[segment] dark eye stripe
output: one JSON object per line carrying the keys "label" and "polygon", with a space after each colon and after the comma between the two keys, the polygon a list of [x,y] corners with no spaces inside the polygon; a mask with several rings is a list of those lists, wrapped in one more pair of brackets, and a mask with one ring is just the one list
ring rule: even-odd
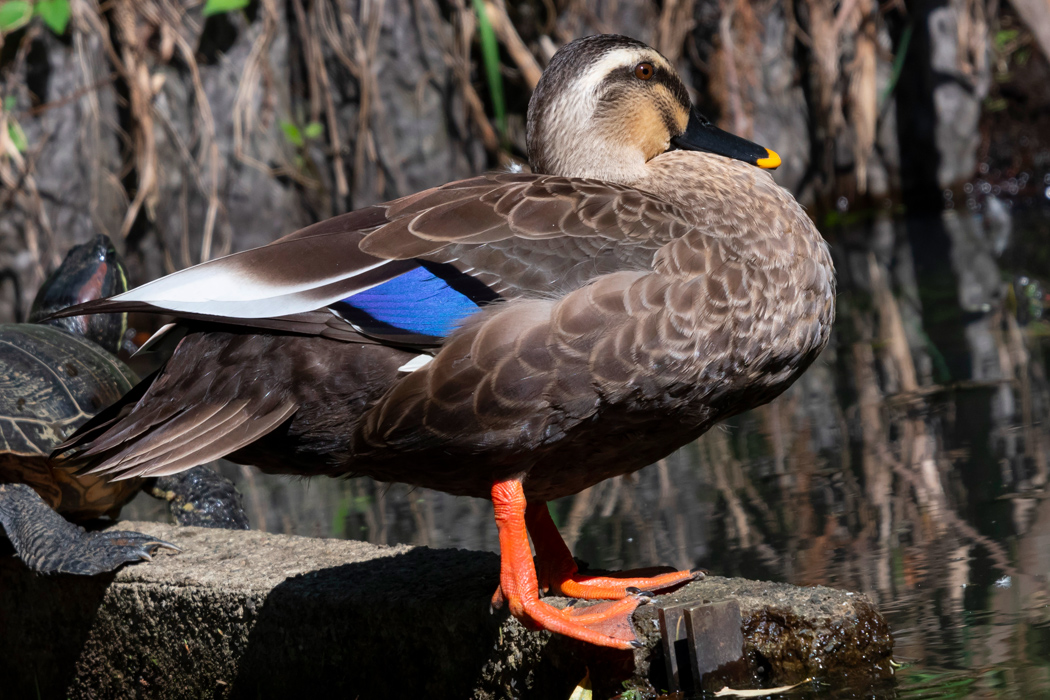
{"label": "dark eye stripe", "polygon": [[[685,86],[677,76],[660,68],[657,64],[652,64],[654,69],[654,75],[646,82],[650,84],[659,84],[665,86],[676,101],[687,111],[691,110],[691,101]],[[603,86],[622,81],[639,82],[634,73],[637,63],[630,66],[625,66],[610,72],[603,82]]]}
{"label": "dark eye stripe", "polygon": [[671,94],[679,103],[687,111],[691,109],[691,101],[685,86],[677,77],[665,71],[657,69],[655,74],[650,82],[654,82],[662,85],[668,89]]}
{"label": "dark eye stripe", "polygon": [[676,135],[681,131],[681,127],[678,122],[674,113],[667,104],[662,104],[660,107],[660,112],[664,122],[668,133],[672,136]]}

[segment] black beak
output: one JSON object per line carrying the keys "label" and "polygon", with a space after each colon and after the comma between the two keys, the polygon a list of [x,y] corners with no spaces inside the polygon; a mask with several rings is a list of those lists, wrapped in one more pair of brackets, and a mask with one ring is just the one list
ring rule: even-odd
{"label": "black beak", "polygon": [[683,133],[671,139],[671,143],[674,147],[684,150],[704,151],[740,160],[765,169],[776,169],[781,163],[780,155],[759,145],[718,128],[711,123],[694,108],[691,112],[686,129]]}

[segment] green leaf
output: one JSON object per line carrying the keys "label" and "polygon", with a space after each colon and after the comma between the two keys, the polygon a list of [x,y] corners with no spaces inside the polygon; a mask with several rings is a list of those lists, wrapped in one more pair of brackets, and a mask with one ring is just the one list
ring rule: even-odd
{"label": "green leaf", "polygon": [[280,127],[290,142],[298,147],[304,147],[304,140],[299,128],[292,121],[282,120],[280,123]]}
{"label": "green leaf", "polygon": [[507,128],[506,113],[497,37],[487,15],[484,0],[473,0],[473,4],[478,20],[478,29],[484,65],[497,126],[501,134],[505,137]]}
{"label": "green leaf", "polygon": [[10,121],[8,124],[8,135],[16,149],[20,152],[25,152],[29,146],[24,132],[18,122],[14,121]]}
{"label": "green leaf", "polygon": [[250,0],[207,0],[203,9],[203,16],[207,17],[215,14],[226,13],[243,9],[248,5]]}
{"label": "green leaf", "polygon": [[1001,98],[986,98],[984,106],[988,112],[999,112],[1007,109],[1007,103],[1005,99]]}
{"label": "green leaf", "polygon": [[891,77],[879,100],[879,104],[880,110],[893,93],[896,87],[902,72],[910,43],[913,34],[914,26],[914,22],[909,22],[905,27],[901,35],[896,55],[894,57],[892,68]]}
{"label": "green leaf", "polygon": [[71,16],[71,11],[69,0],[37,0],[34,9],[35,14],[41,17],[44,22],[51,30],[55,35],[64,35]]}
{"label": "green leaf", "polygon": [[315,121],[307,124],[303,132],[307,140],[308,139],[317,139],[323,134],[323,127],[321,123]]}
{"label": "green leaf", "polygon": [[10,0],[0,5],[0,32],[9,32],[17,29],[28,23],[32,16],[32,8],[29,2],[25,0]]}
{"label": "green leaf", "polygon": [[1020,33],[1019,30],[1014,30],[1001,30],[997,32],[994,38],[994,44],[998,50],[1002,50],[1010,43],[1017,39]]}
{"label": "green leaf", "polygon": [[9,95],[4,98],[3,103],[3,111],[10,113],[14,111],[17,104],[17,98],[13,95]]}

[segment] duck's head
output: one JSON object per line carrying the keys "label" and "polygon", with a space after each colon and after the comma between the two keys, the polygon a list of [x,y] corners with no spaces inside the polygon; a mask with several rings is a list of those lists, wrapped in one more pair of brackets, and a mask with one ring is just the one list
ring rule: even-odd
{"label": "duck's head", "polygon": [[597,35],[578,39],[561,48],[553,57],[530,100],[527,129],[529,160],[535,172],[632,184],[645,178],[647,162],[661,154],[674,149],[705,151],[747,162],[761,168],[776,168],[782,162],[776,153],[715,127],[691,105],[685,85],[669,62],[656,50],[639,41],[619,35]]}

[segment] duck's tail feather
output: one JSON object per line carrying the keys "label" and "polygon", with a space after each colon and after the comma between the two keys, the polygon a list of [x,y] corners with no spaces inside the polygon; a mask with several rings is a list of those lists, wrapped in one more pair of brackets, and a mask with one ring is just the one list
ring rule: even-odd
{"label": "duck's tail feather", "polygon": [[108,407],[84,424],[51,453],[56,464],[76,469],[82,473],[104,474],[114,479],[170,475],[234,452],[266,435],[291,417],[299,406],[289,392],[267,391],[263,382],[256,382],[234,362],[218,366],[204,361],[226,352],[235,360],[239,354],[253,355],[258,351],[251,343],[265,342],[265,338],[232,334],[199,334],[186,338],[179,349],[185,354],[169,373],[165,367],[143,380],[116,403]]}

